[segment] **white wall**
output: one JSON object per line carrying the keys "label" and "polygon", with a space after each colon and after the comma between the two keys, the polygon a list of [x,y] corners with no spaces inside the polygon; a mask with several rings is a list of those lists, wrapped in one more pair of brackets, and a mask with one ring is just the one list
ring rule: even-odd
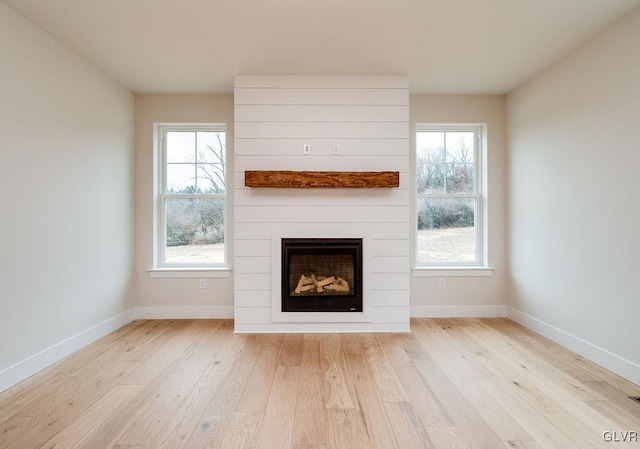
{"label": "white wall", "polygon": [[[453,272],[440,276],[445,278],[445,289],[438,288],[438,277],[411,277],[411,304],[412,316],[500,316],[505,314],[506,304],[506,270],[505,249],[506,245],[505,226],[505,182],[506,176],[505,149],[505,97],[501,95],[410,95],[411,155],[411,174],[415,173],[415,139],[416,123],[482,123],[487,125],[487,177],[486,182],[487,230],[487,252],[488,266],[494,268],[490,277],[464,277],[452,276]],[[412,207],[416,197],[412,196]]]}
{"label": "white wall", "polygon": [[[409,109],[410,131],[410,148],[415,149],[415,123],[488,123],[488,163],[489,216],[488,249],[489,264],[495,268],[492,277],[448,277],[446,289],[437,288],[437,277],[414,277],[410,279],[411,307],[414,315],[424,316],[487,315],[503,315],[506,303],[505,284],[506,280],[504,204],[505,160],[504,96],[445,96],[411,95]],[[225,122],[229,124],[228,149],[233,152],[234,134],[233,129],[234,111],[232,95],[136,95],[136,247],[137,251],[136,278],[138,304],[147,316],[211,316],[233,307],[233,279],[208,279],[207,289],[199,290],[197,279],[150,279],[146,270],[152,266],[153,242],[153,122]],[[251,199],[243,185],[244,168],[257,167],[283,168],[283,159],[299,153],[299,140],[292,139],[285,142],[275,140],[275,148],[253,143],[253,149],[244,141],[235,175],[229,177],[229,183],[235,183],[239,204],[247,205]],[[343,147],[343,158],[329,157],[331,150],[330,143],[315,139],[305,141],[318,143],[312,147],[314,164],[323,163],[322,169],[335,168],[338,161],[341,167],[352,151],[351,160],[358,164],[357,169],[364,167],[354,156],[378,156],[393,150],[384,140],[378,140],[378,147],[373,147],[370,142],[366,149],[356,150]],[[237,293],[239,304],[246,306],[271,307],[270,293],[247,292]],[[407,149],[403,147],[385,158],[370,162],[372,169],[392,169],[398,161],[388,162]],[[247,251],[262,251],[270,257],[270,249],[266,243],[262,247],[251,242],[244,241],[239,243],[241,259]],[[317,199],[318,193],[307,192],[301,193],[279,191],[280,201],[290,201],[287,197],[301,195]],[[389,201],[375,192],[358,191],[359,198],[370,197],[366,201]],[[287,160],[287,164],[296,164],[297,169],[303,169],[309,158],[297,158],[298,162]],[[411,167],[397,166],[407,174],[403,182],[409,182],[409,171],[413,172],[413,157]],[[229,239],[230,261],[233,261],[234,240]],[[408,186],[403,186],[407,204],[411,202]],[[404,253],[410,251],[410,242],[404,240]],[[250,121],[250,117],[241,112],[240,121]],[[328,194],[344,197],[344,191],[335,191]],[[231,202],[235,190],[229,188]],[[228,231],[232,237],[234,228],[233,224]],[[230,207],[230,220],[234,210]],[[259,192],[262,198],[268,194]]]}
{"label": "white wall", "polygon": [[[237,76],[235,82],[235,264],[235,329],[243,332],[316,331],[409,330],[409,203],[408,174],[409,168],[408,89],[406,77],[273,76]],[[280,241],[281,237],[363,238],[363,313],[280,313]],[[254,189],[244,187],[244,170],[267,170],[400,171],[400,189]],[[311,145],[311,154],[305,155],[302,148],[306,142]],[[339,145],[339,155],[332,154],[334,144]]]}
{"label": "white wall", "polygon": [[508,96],[507,109],[509,136],[509,177],[510,267],[509,298],[513,317],[640,384],[640,296],[638,282],[640,278],[640,220],[638,170],[640,163],[640,51],[640,10],[636,10],[600,35]]}
{"label": "white wall", "polygon": [[[157,122],[172,123],[227,123],[228,204],[233,206],[233,138],[234,134],[233,111],[233,94],[211,95],[167,95],[141,94],[136,96],[135,128],[136,164],[135,180],[136,200],[136,297],[139,316],[152,318],[159,317],[227,317],[232,315],[233,307],[233,280],[231,276],[224,278],[207,278],[207,288],[199,289],[199,278],[177,279],[151,279],[146,270],[153,268],[153,249],[154,161],[153,124]],[[228,231],[226,237],[229,261],[233,261],[233,207],[228,207]]]}
{"label": "white wall", "polygon": [[[80,341],[96,337],[95,332],[57,346],[55,350],[45,350],[127,311],[132,307],[133,217],[133,125],[134,98],[130,92],[8,8],[0,3],[0,203],[0,342],[0,390],[65,355]],[[126,319],[116,319],[111,327],[121,325]],[[99,326],[92,331],[107,329]]]}

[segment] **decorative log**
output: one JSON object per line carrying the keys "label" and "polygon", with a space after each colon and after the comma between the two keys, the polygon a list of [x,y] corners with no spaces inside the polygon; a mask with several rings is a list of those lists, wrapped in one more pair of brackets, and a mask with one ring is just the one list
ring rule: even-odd
{"label": "decorative log", "polygon": [[298,294],[302,291],[306,291],[310,290],[311,289],[303,290],[302,289],[302,287],[305,286],[309,285],[314,284],[313,280],[311,277],[307,277],[303,274],[301,277],[295,290],[295,293]]}
{"label": "decorative log", "polygon": [[304,277],[304,275],[303,274],[304,279],[303,281],[303,285],[309,285],[313,284],[313,279],[312,281],[311,277]]}
{"label": "decorative log", "polygon": [[245,172],[245,186],[250,187],[273,188],[399,188],[399,172],[395,171],[365,172],[312,171],[249,171]]}
{"label": "decorative log", "polygon": [[315,274],[312,274],[311,277],[312,280],[317,292],[320,293],[324,290],[323,289],[321,285],[320,287],[318,284],[317,278],[316,280]]}
{"label": "decorative log", "polygon": [[321,293],[325,291],[348,292],[350,291],[349,283],[341,277],[329,276],[330,277],[320,275],[316,276],[314,272],[308,277],[302,274],[295,290],[295,294],[299,294],[303,292],[308,292],[314,290],[318,293]]}
{"label": "decorative log", "polygon": [[330,277],[325,279],[317,282],[317,285],[321,287],[327,285],[334,283],[336,280],[337,279],[333,276]]}
{"label": "decorative log", "polygon": [[350,291],[348,287],[345,287],[336,283],[332,283],[324,287],[325,289],[330,290],[337,291],[346,292]]}
{"label": "decorative log", "polygon": [[304,284],[305,277],[304,274],[303,274],[300,279],[295,290],[296,295],[297,294],[300,294],[302,290],[301,290]]}
{"label": "decorative log", "polygon": [[347,289],[345,290],[347,291],[349,290],[349,286],[348,282],[340,277],[339,276],[335,283],[337,284]]}

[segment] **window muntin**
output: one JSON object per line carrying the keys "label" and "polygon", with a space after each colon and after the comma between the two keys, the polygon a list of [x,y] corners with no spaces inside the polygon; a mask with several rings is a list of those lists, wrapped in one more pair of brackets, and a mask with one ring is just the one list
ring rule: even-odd
{"label": "window muntin", "polygon": [[158,200],[158,238],[157,267],[213,267],[226,265],[225,233],[226,227],[226,128],[222,125],[183,126],[173,125],[159,127],[160,170],[159,177],[160,181]]}
{"label": "window muntin", "polygon": [[481,126],[418,126],[416,134],[416,193],[417,201],[416,266],[478,266],[482,264],[481,199],[480,160]]}

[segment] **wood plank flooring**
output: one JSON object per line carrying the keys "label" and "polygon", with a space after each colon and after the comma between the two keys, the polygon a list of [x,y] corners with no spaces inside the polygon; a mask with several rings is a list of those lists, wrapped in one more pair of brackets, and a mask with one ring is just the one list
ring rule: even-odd
{"label": "wood plank flooring", "polygon": [[506,319],[413,319],[410,334],[330,334],[234,335],[231,320],[169,320],[135,321],[8,390],[0,394],[0,449],[153,449],[157,448],[326,449],[571,449],[640,448],[640,404],[629,399],[629,395],[640,396],[639,387]]}

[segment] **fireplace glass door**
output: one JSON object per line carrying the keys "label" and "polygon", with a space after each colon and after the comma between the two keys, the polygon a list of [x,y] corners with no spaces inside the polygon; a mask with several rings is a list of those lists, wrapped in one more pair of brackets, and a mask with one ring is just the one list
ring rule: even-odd
{"label": "fireplace glass door", "polygon": [[362,239],[288,239],[282,239],[282,312],[362,312]]}

